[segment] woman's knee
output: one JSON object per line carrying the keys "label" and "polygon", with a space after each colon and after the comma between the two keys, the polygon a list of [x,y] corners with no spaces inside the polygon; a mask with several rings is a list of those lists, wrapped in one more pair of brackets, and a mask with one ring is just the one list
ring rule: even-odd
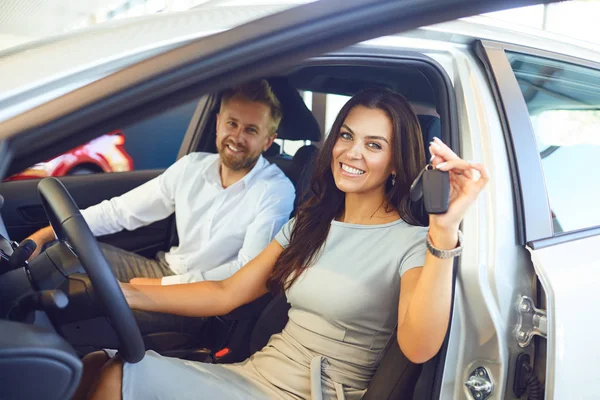
{"label": "woman's knee", "polygon": [[104,366],[110,359],[106,353],[102,351],[87,354],[82,360],[83,364],[83,373],[77,389],[72,398],[74,400],[87,399],[91,389],[95,384],[100,372]]}
{"label": "woman's knee", "polygon": [[90,353],[83,357],[82,362],[83,362],[84,370],[87,368],[92,369],[99,369],[103,367],[111,358],[103,351],[95,351],[97,352]]}
{"label": "woman's knee", "polygon": [[100,371],[99,379],[96,384],[92,389],[89,398],[94,400],[113,399],[121,399],[122,397],[123,360],[118,355],[104,365]]}

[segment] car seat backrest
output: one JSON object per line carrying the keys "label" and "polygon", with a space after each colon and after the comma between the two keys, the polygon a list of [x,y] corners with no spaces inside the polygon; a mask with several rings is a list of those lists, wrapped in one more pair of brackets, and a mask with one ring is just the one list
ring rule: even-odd
{"label": "car seat backrest", "polygon": [[277,143],[273,142],[271,145],[264,153],[263,151],[263,156],[267,158],[274,157],[278,156],[281,152],[281,146]]}
{"label": "car seat backrest", "polygon": [[251,335],[250,342],[250,354],[253,354],[263,348],[267,343],[272,335],[281,332],[288,320],[288,313],[290,306],[285,296],[281,294],[273,297],[272,299],[262,311],[257,320]]}
{"label": "car seat backrest", "polygon": [[278,139],[298,141],[299,140],[308,140],[316,142],[321,141],[321,132],[318,123],[311,111],[306,105],[297,89],[289,83],[286,77],[275,77],[267,79],[274,93],[280,102],[282,113],[282,118],[278,130]]}
{"label": "car seat backrest", "polygon": [[424,144],[424,148],[426,155],[426,160],[429,160],[430,156],[428,153],[429,142],[433,141],[434,136],[435,137],[441,138],[441,125],[440,118],[430,115],[418,115],[419,122],[421,127],[423,136]]}
{"label": "car seat backrest", "polygon": [[[280,102],[282,111],[282,119],[278,131],[278,139],[294,141],[308,141],[317,142],[321,140],[321,132],[317,121],[311,111],[304,102],[297,89],[290,84],[286,77],[274,77],[268,79],[270,86]],[[300,156],[293,155],[294,157],[284,154],[276,153],[270,149],[264,156],[271,162],[276,164],[290,179],[295,185],[298,182],[306,165],[303,163],[311,160],[302,155],[305,153],[312,153],[317,147],[309,145],[300,148],[296,154],[300,153]]]}
{"label": "car seat backrest", "polygon": [[315,145],[309,145],[301,148],[296,152],[292,160],[291,175],[292,173],[292,180],[295,184],[296,192],[296,198],[294,204],[294,210],[309,197],[309,187],[315,164],[314,163],[318,154],[319,150]]}

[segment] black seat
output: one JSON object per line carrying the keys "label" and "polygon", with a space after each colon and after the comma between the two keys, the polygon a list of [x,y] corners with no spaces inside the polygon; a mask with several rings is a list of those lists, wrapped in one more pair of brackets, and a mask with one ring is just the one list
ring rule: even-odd
{"label": "black seat", "polygon": [[436,137],[441,138],[441,123],[439,118],[435,116],[429,115],[418,115],[419,122],[421,127],[423,136],[424,144],[426,155],[426,159],[429,160],[429,156],[427,156],[428,150],[428,146],[429,142],[433,141],[433,138]]}
{"label": "black seat", "polygon": [[[313,115],[304,102],[297,89],[288,82],[287,78],[281,77],[274,77],[267,79],[269,84],[280,102],[283,116],[278,129],[278,138],[283,140],[320,142],[321,138],[321,132],[318,123]],[[264,155],[269,161],[278,165],[294,184],[297,183],[306,164],[311,159],[306,154],[315,152],[316,147],[312,145],[308,145],[300,148],[296,154],[300,153],[301,155],[292,157],[280,152],[276,154],[270,148]]]}
{"label": "black seat", "polygon": [[309,197],[309,188],[310,182],[314,168],[314,161],[320,149],[313,145],[308,145],[300,148],[295,154],[292,160],[291,170],[290,173],[292,182],[294,182],[296,190],[296,196],[294,204],[294,211],[292,214],[293,216],[299,205]]}
{"label": "black seat", "polygon": [[277,143],[272,143],[272,144],[267,151],[263,152],[263,156],[267,158],[278,156],[281,152],[281,146]]}

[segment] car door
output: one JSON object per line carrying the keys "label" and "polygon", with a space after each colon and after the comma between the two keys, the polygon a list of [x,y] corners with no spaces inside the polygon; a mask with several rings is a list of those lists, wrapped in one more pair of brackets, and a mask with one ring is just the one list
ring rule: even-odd
{"label": "car door", "polygon": [[[59,178],[67,188],[79,207],[83,209],[124,193],[158,176],[180,156],[187,153],[187,145],[189,141],[185,136],[199,102],[195,99],[173,109],[149,117],[119,129],[124,139],[123,150],[132,161],[133,170],[124,172],[111,172],[87,174],[68,174]],[[32,233],[49,224],[36,191],[40,178],[0,182],[0,192],[5,200],[2,212],[8,235],[12,240],[21,241]],[[102,237],[98,240],[151,257],[159,250],[165,249],[171,236],[175,218],[170,217],[134,231],[124,231]],[[105,159],[109,159],[110,154],[98,154]],[[193,137],[193,130],[188,134]]]}
{"label": "car door", "polygon": [[483,57],[494,80],[509,135],[522,211],[518,216],[520,227],[520,244],[528,250],[539,282],[538,297],[514,302],[521,308],[513,338],[525,350],[533,343],[540,347],[536,353],[539,359],[536,366],[545,384],[547,398],[596,398],[600,390],[594,365],[596,355],[600,353],[600,343],[582,338],[596,338],[600,332],[600,326],[592,306],[600,302],[600,257],[597,250],[600,245],[600,184],[596,159],[600,146],[598,131],[600,127],[600,55],[580,50],[581,58],[545,51],[500,43],[486,42],[481,45]]}

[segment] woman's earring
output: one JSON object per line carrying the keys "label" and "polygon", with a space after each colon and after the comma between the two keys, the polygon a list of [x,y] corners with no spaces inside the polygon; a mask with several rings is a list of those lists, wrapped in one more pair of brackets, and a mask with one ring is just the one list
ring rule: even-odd
{"label": "woman's earring", "polygon": [[396,175],[394,172],[392,175],[392,186],[395,186],[396,180]]}

